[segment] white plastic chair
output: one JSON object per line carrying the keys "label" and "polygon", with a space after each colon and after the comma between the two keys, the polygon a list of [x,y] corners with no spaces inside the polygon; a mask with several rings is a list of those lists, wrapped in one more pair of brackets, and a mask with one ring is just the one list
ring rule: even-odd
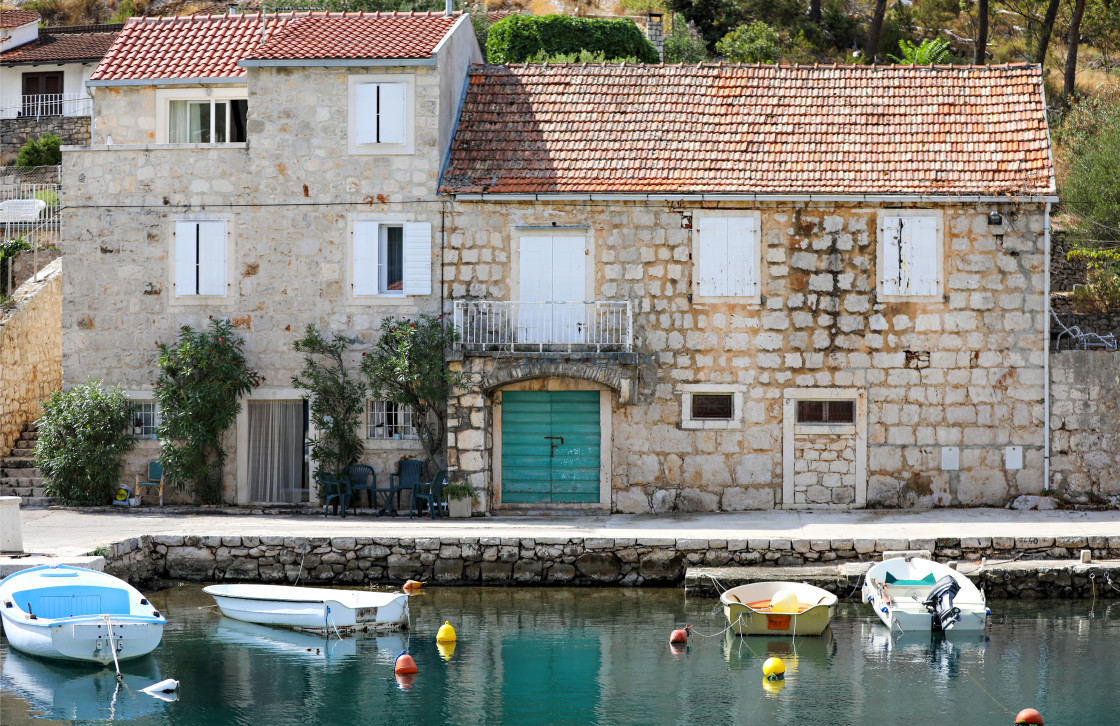
{"label": "white plastic chair", "polygon": [[42,211],[47,205],[45,201],[37,199],[11,199],[0,202],[0,221],[5,223],[32,222],[36,221]]}

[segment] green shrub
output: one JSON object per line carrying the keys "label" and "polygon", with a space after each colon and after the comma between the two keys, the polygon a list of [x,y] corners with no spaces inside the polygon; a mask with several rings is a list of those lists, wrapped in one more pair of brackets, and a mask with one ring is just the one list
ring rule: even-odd
{"label": "green shrub", "polygon": [[608,62],[623,58],[635,58],[644,63],[659,63],[659,57],[656,50],[633,21],[625,19],[584,18],[559,15],[534,16],[512,15],[490,26],[486,48],[488,63],[523,63],[543,52],[549,57],[559,54],[577,54],[584,50],[594,53],[603,53]]}
{"label": "green shrub", "polygon": [[0,297],[8,298],[15,290],[8,290],[8,269],[14,262],[14,258],[21,252],[31,250],[33,246],[22,236],[9,239],[0,239]]}
{"label": "green shrub", "polygon": [[38,425],[39,438],[35,448],[36,464],[45,477],[47,492],[67,504],[83,506],[108,504],[112,502],[123,467],[123,456],[135,445],[131,431],[131,402],[120,387],[105,388],[100,381],[88,381],[82,385],[54,393],[42,404],[43,412]]}
{"label": "green shrub", "polygon": [[765,23],[756,20],[740,27],[723,37],[716,45],[717,52],[733,62],[746,63],[777,63],[781,56],[781,46],[778,32]]}
{"label": "green shrub", "polygon": [[706,44],[700,37],[694,36],[685,18],[679,14],[674,14],[672,21],[672,30],[665,38],[665,63],[697,64],[708,60],[708,52]]}
{"label": "green shrub", "polygon": [[42,135],[36,139],[31,139],[19,150],[16,163],[16,167],[24,167],[53,166],[61,163],[60,138],[56,135],[48,133]]}
{"label": "green shrub", "polygon": [[567,54],[561,53],[548,55],[543,50],[526,61],[530,63],[546,63],[561,64],[584,63],[640,63],[637,59],[632,57],[622,58],[612,58],[608,59],[602,51],[593,53],[587,50]]}

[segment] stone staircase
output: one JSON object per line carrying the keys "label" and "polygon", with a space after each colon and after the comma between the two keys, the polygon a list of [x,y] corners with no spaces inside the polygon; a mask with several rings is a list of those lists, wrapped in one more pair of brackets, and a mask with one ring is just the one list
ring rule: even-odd
{"label": "stone staircase", "polygon": [[21,434],[8,456],[0,458],[0,496],[18,496],[22,498],[21,507],[43,507],[58,503],[56,499],[48,496],[45,487],[45,483],[40,471],[35,466],[33,451],[38,439],[38,433],[34,423],[29,423]]}

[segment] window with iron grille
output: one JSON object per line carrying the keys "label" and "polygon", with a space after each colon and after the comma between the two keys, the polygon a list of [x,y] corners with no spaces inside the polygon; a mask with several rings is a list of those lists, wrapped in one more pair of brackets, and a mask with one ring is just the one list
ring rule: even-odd
{"label": "window with iron grille", "polygon": [[691,418],[697,420],[729,420],[734,417],[733,394],[707,394],[693,393],[691,397]]}
{"label": "window with iron grille", "polygon": [[412,419],[412,410],[389,401],[381,401],[367,400],[367,439],[414,439],[418,438]]}
{"label": "window with iron grille", "polygon": [[855,400],[797,400],[797,424],[855,424]]}
{"label": "window with iron grille", "polygon": [[135,401],[133,405],[133,433],[140,438],[156,439],[156,429],[161,424],[160,417],[159,404],[154,401]]}

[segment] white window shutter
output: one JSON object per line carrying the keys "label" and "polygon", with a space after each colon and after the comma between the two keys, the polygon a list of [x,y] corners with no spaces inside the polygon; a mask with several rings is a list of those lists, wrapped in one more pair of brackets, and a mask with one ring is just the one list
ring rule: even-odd
{"label": "white window shutter", "polygon": [[727,296],[727,266],[726,262],[728,253],[727,234],[727,218],[700,218],[696,223],[696,245],[693,256],[693,265],[696,278],[696,293],[700,296]]}
{"label": "white window shutter", "polygon": [[903,236],[902,231],[905,227],[905,218],[894,216],[885,216],[882,220],[879,232],[880,243],[882,247],[881,294],[886,295],[899,295],[904,294],[901,284],[902,262],[904,253]]}
{"label": "white window shutter", "polygon": [[911,261],[910,272],[909,295],[935,296],[939,293],[937,243],[938,237],[937,218],[924,216],[908,218],[910,228],[909,253]]}
{"label": "white window shutter", "polygon": [[353,295],[357,296],[374,295],[378,294],[378,271],[377,267],[378,239],[378,223],[369,221],[354,221],[353,226],[353,262],[352,275]]}
{"label": "white window shutter", "polygon": [[758,281],[756,265],[757,249],[757,231],[754,218],[748,217],[728,218],[726,273],[727,277],[726,294],[734,296],[753,296],[758,294]]}
{"label": "white window shutter", "polygon": [[405,84],[379,84],[380,93],[378,110],[379,142],[383,144],[406,144],[406,95],[407,88]]}
{"label": "white window shutter", "polygon": [[355,102],[356,106],[354,120],[356,138],[354,143],[361,144],[371,144],[377,142],[377,84],[369,83],[363,83],[355,86]]}
{"label": "white window shutter", "polygon": [[196,237],[197,233],[197,223],[180,221],[175,223],[175,263],[175,296],[197,295],[196,275],[197,267]]}
{"label": "white window shutter", "polygon": [[405,223],[403,232],[404,252],[404,295],[430,295],[432,291],[431,271],[432,267],[432,228],[429,222]]}
{"label": "white window shutter", "polygon": [[226,223],[219,221],[198,222],[199,245],[198,249],[199,263],[198,295],[225,296],[227,292],[226,278],[227,266],[227,238]]}

